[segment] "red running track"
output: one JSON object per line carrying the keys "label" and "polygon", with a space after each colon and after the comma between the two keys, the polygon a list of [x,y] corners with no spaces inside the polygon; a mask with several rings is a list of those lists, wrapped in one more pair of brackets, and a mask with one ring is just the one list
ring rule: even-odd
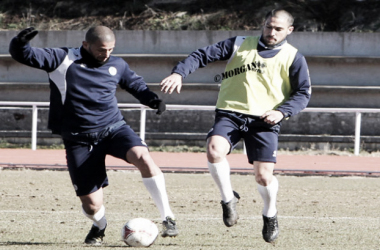
{"label": "red running track", "polygon": [[[279,174],[306,175],[350,175],[373,176],[380,176],[380,157],[366,156],[348,156],[326,155],[280,155],[274,171]],[[15,169],[19,168],[40,169],[66,170],[65,150],[41,149],[36,150],[26,149],[0,149],[0,168],[5,169]],[[151,152],[152,157],[158,166],[165,172],[207,172],[206,153],[181,153],[159,152]],[[232,154],[227,157],[231,167],[231,173],[253,173],[253,168],[247,161],[246,155],[242,154]],[[132,165],[110,156],[107,156],[106,163],[108,169],[121,170],[126,170],[135,169]]]}

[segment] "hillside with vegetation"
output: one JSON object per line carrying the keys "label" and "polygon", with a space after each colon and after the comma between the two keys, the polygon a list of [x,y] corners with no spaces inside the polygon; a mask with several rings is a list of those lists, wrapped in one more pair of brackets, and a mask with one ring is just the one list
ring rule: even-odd
{"label": "hillside with vegetation", "polygon": [[265,14],[270,10],[277,7],[282,7],[290,11],[295,17],[295,31],[320,31],[351,32],[380,32],[380,26],[380,1],[376,0],[290,0],[284,1],[262,0],[207,0],[118,0],[112,1],[88,0],[76,1],[70,0],[64,1],[42,0],[1,0],[0,5],[0,30],[18,30],[30,26],[34,26],[40,30],[85,30],[96,24],[106,25],[115,30],[255,30],[260,29]]}

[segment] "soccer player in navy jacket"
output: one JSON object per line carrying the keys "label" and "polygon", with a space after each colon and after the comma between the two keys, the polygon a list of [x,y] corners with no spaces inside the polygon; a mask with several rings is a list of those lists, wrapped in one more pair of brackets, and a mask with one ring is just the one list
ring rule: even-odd
{"label": "soccer player in navy jacket", "polygon": [[147,146],[139,137],[126,123],[117,105],[115,94],[118,85],[130,93],[143,104],[157,110],[157,114],[161,114],[165,109],[165,103],[154,93],[149,90],[143,78],[130,69],[129,65],[122,59],[111,55],[115,45],[115,36],[112,30],[104,26],[97,26],[89,29],[81,46],[77,48],[36,48],[30,46],[29,41],[37,35],[38,31],[31,27],[22,31],[11,41],[9,51],[12,57],[17,61],[28,66],[46,71],[48,75],[51,90],[50,95],[49,126],[53,133],[61,135],[65,146],[68,167],[73,186],[82,203],[83,213],[93,221],[93,226],[85,239],[85,243],[95,245],[101,244],[107,224],[103,202],[103,188],[108,185],[105,162],[105,158],[107,154],[124,160],[134,165],[140,170],[144,185],[148,190],[160,212],[163,223],[162,237],[178,235],[174,216],[169,205],[163,173],[150,156]]}
{"label": "soccer player in navy jacket", "polygon": [[261,36],[237,36],[197,50],[192,53],[172,70],[172,74],[161,81],[162,91],[171,94],[175,89],[179,93],[182,86],[182,79],[199,68],[204,67],[215,61],[227,61],[216,105],[216,113],[214,125],[207,136],[207,150],[208,168],[221,193],[224,224],[229,227],[237,223],[238,217],[236,206],[240,198],[239,194],[232,189],[230,178],[230,168],[226,157],[242,138],[244,139],[249,163],[253,164],[258,190],[264,202],[263,215],[263,228],[262,233],[265,241],[272,242],[278,237],[279,231],[277,216],[276,200],[278,189],[278,180],[273,174],[278,144],[278,136],[282,120],[298,113],[306,107],[310,99],[311,89],[308,68],[304,56],[295,48],[287,42],[286,37],[291,34],[294,28],[292,15],[283,9],[276,9],[269,12],[266,16]]}

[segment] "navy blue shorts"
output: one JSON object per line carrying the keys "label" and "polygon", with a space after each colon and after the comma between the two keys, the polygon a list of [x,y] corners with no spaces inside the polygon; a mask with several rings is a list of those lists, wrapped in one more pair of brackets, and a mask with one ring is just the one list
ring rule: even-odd
{"label": "navy blue shorts", "polygon": [[231,145],[229,153],[233,150],[241,139],[244,139],[249,163],[253,165],[253,161],[272,162],[276,163],[276,157],[278,145],[278,136],[281,124],[272,125],[268,124],[258,117],[254,117],[232,112],[222,111],[217,110],[215,118],[215,122],[207,137],[208,138],[214,135],[218,135],[226,138]]}
{"label": "navy blue shorts", "polygon": [[102,138],[94,143],[88,143],[80,142],[69,139],[63,139],[66,151],[66,158],[70,176],[77,196],[81,196],[89,194],[96,191],[101,188],[108,186],[108,178],[106,172],[105,159],[107,154],[127,161],[126,154],[128,150],[135,146],[147,146],[141,139],[128,125],[124,124],[113,131],[109,132],[106,137]]}

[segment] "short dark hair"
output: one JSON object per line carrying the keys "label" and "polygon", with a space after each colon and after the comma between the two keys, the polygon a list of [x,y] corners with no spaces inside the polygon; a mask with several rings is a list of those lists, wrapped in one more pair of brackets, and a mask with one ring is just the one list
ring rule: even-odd
{"label": "short dark hair", "polygon": [[294,18],[289,12],[284,9],[280,8],[276,9],[273,9],[267,13],[265,17],[265,22],[268,18],[273,17],[278,15],[276,14],[282,14],[286,16],[290,27],[291,26],[292,26],[294,22]]}
{"label": "short dark hair", "polygon": [[96,27],[91,27],[87,32],[85,36],[85,40],[89,43],[91,44],[94,43],[99,40],[104,41],[116,40],[114,34],[112,30],[105,26],[94,26]]}

